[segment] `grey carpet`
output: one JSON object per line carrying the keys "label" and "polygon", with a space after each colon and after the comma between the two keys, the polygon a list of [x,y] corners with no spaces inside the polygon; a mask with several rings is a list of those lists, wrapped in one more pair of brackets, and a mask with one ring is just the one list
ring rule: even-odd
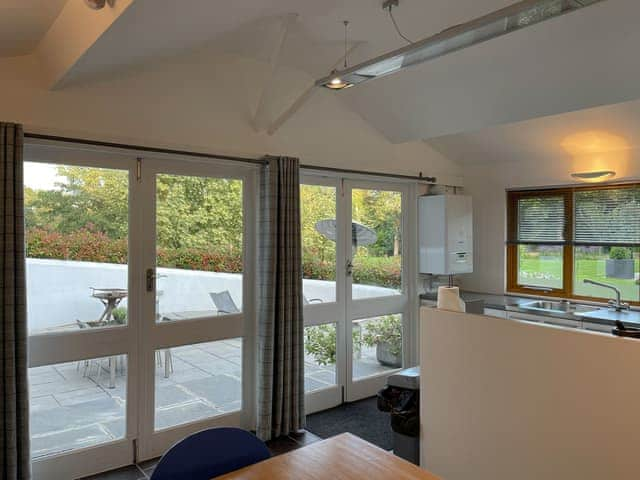
{"label": "grey carpet", "polygon": [[312,414],[307,416],[307,430],[322,438],[328,438],[343,433],[348,432],[358,436],[386,450],[391,450],[393,445],[389,414],[378,411],[376,404],[376,396],[356,402],[342,405],[332,409]]}

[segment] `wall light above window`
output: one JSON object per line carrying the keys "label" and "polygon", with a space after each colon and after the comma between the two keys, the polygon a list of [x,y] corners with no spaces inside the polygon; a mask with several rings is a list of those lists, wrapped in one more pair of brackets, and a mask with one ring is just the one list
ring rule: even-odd
{"label": "wall light above window", "polygon": [[613,177],[616,175],[616,171],[606,170],[601,171],[583,172],[572,173],[571,176],[576,179],[587,182],[599,182],[604,181]]}
{"label": "wall light above window", "polygon": [[341,84],[355,85],[397,72],[401,70],[509,33],[600,2],[605,0],[524,0],[463,24],[454,26],[432,36],[381,56],[341,71],[338,77],[335,72],[317,81],[315,85],[336,90],[332,84],[339,77]]}

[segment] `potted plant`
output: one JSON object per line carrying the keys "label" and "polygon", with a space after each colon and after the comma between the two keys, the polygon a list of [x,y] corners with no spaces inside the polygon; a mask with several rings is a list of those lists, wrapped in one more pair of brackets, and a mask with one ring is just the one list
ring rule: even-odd
{"label": "potted plant", "polygon": [[112,311],[113,323],[121,325],[126,323],[127,317],[127,308],[123,307],[117,307]]}
{"label": "potted plant", "polygon": [[606,260],[606,276],[610,278],[629,279],[634,279],[634,272],[635,262],[633,258],[633,253],[631,249],[626,247],[611,247],[609,254],[609,259]]}
{"label": "potted plant", "polygon": [[[312,356],[318,365],[332,365],[336,363],[336,327],[332,324],[324,324],[326,325],[313,326],[305,329],[305,350],[307,354]],[[352,336],[353,340],[353,348],[356,353],[361,350],[360,336],[354,331]]]}
{"label": "potted plant", "polygon": [[366,332],[362,338],[364,344],[370,347],[376,346],[376,358],[380,364],[396,368],[402,367],[402,323],[400,315],[387,315],[377,320],[371,321],[366,326]]}

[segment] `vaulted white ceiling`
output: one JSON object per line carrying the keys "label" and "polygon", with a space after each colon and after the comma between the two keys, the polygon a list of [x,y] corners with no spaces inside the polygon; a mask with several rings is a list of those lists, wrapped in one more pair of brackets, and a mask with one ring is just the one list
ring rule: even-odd
{"label": "vaulted white ceiling", "polygon": [[[297,13],[297,21],[289,33],[282,62],[286,65],[300,67],[314,75],[326,74],[329,67],[342,54],[344,33],[343,20],[350,20],[349,40],[364,43],[352,56],[351,61],[355,62],[378,55],[406,44],[396,33],[386,12],[381,7],[383,0],[236,0],[225,2],[206,0],[136,0],[131,6],[91,49],[71,73],[70,77],[89,76],[93,73],[126,66],[181,53],[207,44],[224,51],[266,59],[271,49],[270,33],[284,15]],[[394,13],[405,35],[418,39],[434,34],[452,25],[466,21],[512,3],[508,0],[403,0]]]}
{"label": "vaulted white ceiling", "polygon": [[640,100],[618,104],[605,106],[504,125],[488,127],[477,131],[451,135],[430,139],[427,143],[460,165],[467,166],[497,164],[524,164],[535,165],[541,160],[568,158],[583,155],[616,154],[625,154],[632,150],[640,150]]}
{"label": "vaulted white ceiling", "polygon": [[[608,0],[590,7],[432,61],[339,93],[320,91],[319,95],[336,95],[393,143],[434,138],[640,98],[640,64],[635,61],[640,35],[636,20],[640,15],[640,3],[636,0]],[[360,43],[349,57],[352,64],[403,46],[379,0],[235,0],[226,2],[205,0],[116,0],[116,8],[93,12],[78,7],[64,9],[57,22],[60,33],[75,25],[97,24],[71,39],[65,35],[48,33],[39,50],[42,61],[52,63],[49,86],[60,88],[73,83],[90,81],[200,48],[213,48],[229,54],[258,58],[280,72],[279,79],[293,68],[305,74],[309,82],[325,74],[342,56],[343,19],[350,20],[349,36],[352,43]],[[395,15],[405,35],[417,40],[506,6],[516,0],[401,0]],[[285,97],[304,99],[305,87],[297,83]],[[61,56],[57,53],[78,44],[72,55]],[[284,19],[296,14],[283,35]]]}
{"label": "vaulted white ceiling", "polygon": [[16,56],[28,54],[35,48],[57,16],[67,0],[3,0],[0,4],[0,56]]}

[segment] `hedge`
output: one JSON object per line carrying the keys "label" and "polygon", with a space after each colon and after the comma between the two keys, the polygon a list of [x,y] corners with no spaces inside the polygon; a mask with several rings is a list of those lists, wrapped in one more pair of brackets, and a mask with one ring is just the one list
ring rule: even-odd
{"label": "hedge", "polygon": [[[127,239],[111,239],[104,234],[83,229],[69,234],[62,234],[39,229],[29,229],[27,233],[27,257],[121,264],[127,264]],[[173,268],[234,273],[242,273],[242,260],[240,252],[224,252],[193,248],[171,249],[159,247],[157,253],[159,266]]]}
{"label": "hedge", "polygon": [[[102,233],[84,229],[68,234],[62,234],[38,228],[34,228],[27,231],[27,257],[32,258],[54,259],[123,264],[127,264],[127,239],[112,239]],[[235,250],[220,250],[192,248],[170,249],[158,247],[158,266],[172,268],[233,273],[242,273],[241,251]],[[353,277],[355,283],[370,284],[391,288],[400,288],[401,257],[367,257],[359,256],[354,261]],[[303,255],[303,278],[322,280],[335,280],[335,263],[331,261],[322,261],[312,255]]]}

